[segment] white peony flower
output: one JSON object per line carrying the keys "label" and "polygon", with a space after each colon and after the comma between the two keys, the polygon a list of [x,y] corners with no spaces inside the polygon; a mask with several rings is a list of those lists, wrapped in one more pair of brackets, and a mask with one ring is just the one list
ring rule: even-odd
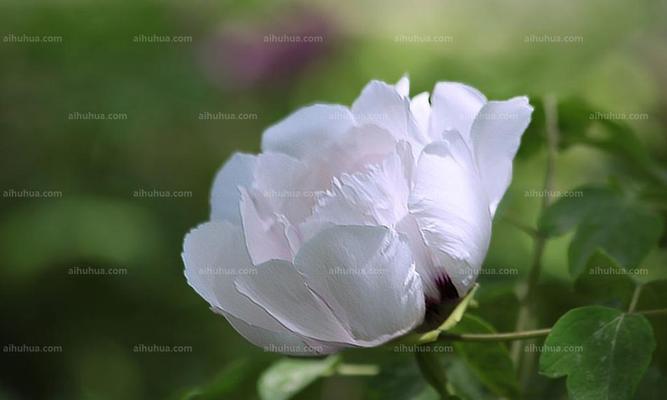
{"label": "white peony flower", "polygon": [[525,96],[503,101],[488,101],[477,89],[458,83],[439,82],[429,100],[428,92],[409,98],[409,81],[405,76],[395,86],[372,80],[350,108],[338,105],[318,104],[302,108],[263,132],[261,155],[234,154],[215,177],[211,199],[211,220],[192,230],[184,239],[183,259],[188,283],[246,339],[270,351],[301,355],[330,353],[346,347],[373,347],[407,333],[423,323],[430,308],[465,295],[475,281],[489,245],[493,215],[512,177],[512,162],[533,110]]}

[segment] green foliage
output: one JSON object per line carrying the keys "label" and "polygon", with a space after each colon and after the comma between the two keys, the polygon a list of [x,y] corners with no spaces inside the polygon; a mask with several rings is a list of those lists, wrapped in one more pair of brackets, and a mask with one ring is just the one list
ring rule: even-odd
{"label": "green foliage", "polygon": [[241,385],[254,368],[251,362],[245,358],[234,362],[223,369],[216,377],[213,381],[202,387],[188,391],[182,398],[182,400],[215,400],[231,396],[231,394],[238,390]]}
{"label": "green foliage", "polygon": [[[647,149],[628,124],[623,121],[612,119],[599,111],[585,100],[577,97],[570,97],[560,100],[557,107],[559,135],[559,150],[565,150],[573,146],[580,145],[588,146],[605,152],[623,162],[625,167],[636,176],[654,183],[667,184],[667,175],[654,160]],[[533,154],[544,145],[546,140],[544,132],[545,119],[543,105],[541,100],[535,100],[534,107],[533,122],[524,135],[520,156],[527,156]]]}
{"label": "green foliage", "polygon": [[460,398],[464,400],[491,400],[497,398],[479,379],[477,375],[469,368],[467,364],[458,357],[453,355],[448,357],[447,375],[452,391]]}
{"label": "green foliage", "polygon": [[429,343],[435,341],[442,332],[448,331],[455,327],[460,321],[467,309],[475,303],[474,297],[480,285],[475,284],[462,299],[460,299],[450,312],[449,316],[436,328],[423,333],[410,334],[398,339],[395,343],[414,344],[420,344]]}
{"label": "green foliage", "polygon": [[550,236],[561,235],[576,226],[576,232],[571,242],[568,253],[569,269],[572,276],[577,277],[583,273],[590,258],[601,250],[624,268],[635,268],[656,244],[662,232],[663,224],[658,215],[637,202],[611,189],[602,187],[581,187],[573,191],[575,196],[562,198],[549,207],[541,219],[539,224],[541,233]]}
{"label": "green foliage", "polygon": [[590,257],[586,266],[583,272],[575,281],[575,290],[587,298],[590,303],[598,303],[604,305],[615,306],[621,308],[627,308],[630,303],[633,293],[637,284],[625,269],[621,268],[614,259],[610,257],[602,250],[598,250]]}
{"label": "green foliage", "polygon": [[[454,342],[454,349],[474,375],[492,392],[501,397],[514,399],[519,397],[519,387],[517,379],[509,352],[505,344],[498,342],[490,343]],[[492,326],[478,317],[466,313],[458,325],[451,330],[452,333],[484,333],[491,334],[496,332]]]}
{"label": "green foliage", "polygon": [[370,400],[383,400],[387,399],[400,400],[411,400],[415,399],[424,400],[435,400],[439,398],[438,393],[424,379],[413,357],[408,359],[397,361],[382,366],[380,374],[370,380],[369,391],[367,397]]}
{"label": "green foliage", "polygon": [[[160,235],[154,228],[154,221],[150,214],[130,202],[91,197],[70,197],[35,204],[15,210],[13,215],[0,223],[0,251],[4,256],[5,260],[14,266],[9,272],[14,278],[28,278],[39,273],[39,269],[63,263],[71,259],[84,261],[97,260],[110,263],[109,267],[126,267],[130,262],[135,263],[145,259],[148,253],[156,249],[156,242]],[[86,265],[66,265],[66,267],[86,267]],[[25,251],[25,244],[33,251]]]}
{"label": "green foliage", "polygon": [[331,356],[319,359],[298,359],[288,358],[280,360],[274,364],[262,374],[258,382],[258,392],[262,400],[285,400],[291,398],[319,378],[333,373],[336,366],[340,361],[340,357],[336,355]]}
{"label": "green foliage", "polygon": [[649,323],[643,316],[635,314],[627,314],[619,310],[596,306],[576,308],[567,313],[556,323],[544,344],[540,359],[540,373],[553,378],[567,376],[568,391],[572,399],[600,400],[616,400],[631,399],[642,377],[650,362],[655,343],[653,332]]}
{"label": "green foliage", "polygon": [[[667,278],[646,283],[641,287],[641,295],[638,300],[636,309],[641,310],[652,310],[667,309]],[[656,365],[662,374],[663,379],[667,379],[667,313],[662,314],[649,317],[656,338],[658,338],[656,348],[654,360]]]}
{"label": "green foliage", "polygon": [[[293,26],[290,4],[269,4],[259,0],[188,7],[172,2],[125,1],[103,4],[85,0],[64,4],[6,2],[0,20],[6,34],[63,35],[63,44],[0,43],[0,154],[2,190],[62,190],[63,199],[0,198],[0,314],[9,322],[0,329],[1,343],[64,344],[65,351],[58,354],[2,354],[0,398],[129,399],[164,398],[173,393],[188,399],[255,399],[262,390],[265,396],[435,400],[439,395],[422,377],[414,357],[364,348],[344,352],[340,358],[391,359],[376,377],[328,377],[331,359],[279,361],[256,385],[261,372],[275,356],[254,349],[185,284],[179,254],[184,232],[208,216],[210,185],[215,171],[233,151],[258,151],[262,129],[300,106],[317,101],[350,103],[369,78],[395,80],[406,71],[412,76],[412,94],[431,89],[434,81],[447,80],[471,83],[494,100],[528,92],[535,110],[514,165],[513,183],[502,205],[532,223],[535,200],[515,195],[542,182],[546,141],[543,96],[552,93],[557,99],[559,143],[555,186],[562,190],[576,182],[598,182],[582,186],[582,196],[557,200],[539,220],[539,231],[548,241],[534,303],[535,328],[549,327],[573,306],[606,305],[604,316],[587,312],[573,331],[598,329],[595,320],[612,320],[622,314],[615,351],[649,345],[646,319],[656,338],[653,360],[636,394],[638,400],[664,397],[667,375],[667,319],[663,313],[640,316],[613,310],[629,308],[637,282],[631,274],[595,273],[597,266],[617,271],[641,265],[659,274],[667,261],[664,236],[660,239],[667,201],[664,103],[664,11],[658,2],[631,7],[618,0],[580,2],[567,8],[519,1],[481,7],[470,2],[422,7],[355,5],[325,7],[332,19],[326,47],[314,64],[240,90],[216,82],[225,69],[212,71],[206,60],[227,56],[216,38],[240,25],[244,39],[274,26]],[[465,313],[475,305],[470,293],[439,329],[462,333],[513,332],[520,306],[517,296],[531,259],[529,241],[503,236],[484,264],[517,266],[521,274],[502,280],[503,288],[484,283],[476,295],[478,320]],[[457,352],[439,354],[451,391],[464,400],[513,399],[519,389],[504,344],[451,342]],[[586,357],[567,358],[567,384],[609,373],[608,399],[624,398],[642,374],[647,349],[632,353],[624,350],[622,370]],[[667,309],[667,280],[643,282],[635,310]],[[521,380],[525,399],[561,399],[566,380],[541,377],[544,386]],[[586,43],[519,43],[526,32],[581,33]],[[68,276],[67,266],[127,267],[130,273],[123,278]],[[137,354],[128,350],[139,342],[192,345],[192,354]],[[439,32],[445,26],[454,43],[396,43],[393,34]],[[192,34],[194,41],[187,45],[132,43],[134,34]],[[130,194],[137,189],[192,190],[191,199],[136,199]],[[126,121],[67,121],[71,112],[127,113]],[[258,120],[201,121],[196,117],[200,112],[255,113]],[[605,112],[646,112],[646,122],[599,116]],[[594,348],[609,363],[609,330],[603,329]],[[569,343],[587,346],[593,335],[576,334]],[[402,339],[435,341],[441,330]],[[619,182],[618,188],[599,184],[609,177]],[[639,325],[641,332],[628,344],[627,335]],[[334,384],[321,395],[319,383]],[[550,366],[551,370],[566,369],[560,362]],[[562,273],[569,263],[572,277]]]}

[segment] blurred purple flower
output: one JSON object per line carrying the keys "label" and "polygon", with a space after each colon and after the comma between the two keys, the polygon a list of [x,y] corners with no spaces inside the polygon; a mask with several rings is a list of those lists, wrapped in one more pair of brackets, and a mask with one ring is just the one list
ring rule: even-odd
{"label": "blurred purple flower", "polygon": [[332,21],[322,13],[310,10],[278,16],[270,21],[234,26],[227,25],[223,30],[212,35],[201,48],[201,62],[206,74],[213,82],[227,88],[243,89],[267,83],[283,81],[299,74],[309,66],[330,52],[336,33]]}

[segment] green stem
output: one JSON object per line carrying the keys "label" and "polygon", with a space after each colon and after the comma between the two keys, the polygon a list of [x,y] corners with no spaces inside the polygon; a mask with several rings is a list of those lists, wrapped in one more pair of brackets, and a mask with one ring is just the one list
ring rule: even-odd
{"label": "green stem", "polygon": [[438,393],[442,400],[452,399],[447,389],[446,371],[438,356],[438,353],[433,351],[430,345],[423,345],[418,347],[417,351],[415,353],[417,363],[422,374],[425,379]]}
{"label": "green stem", "polygon": [[337,366],[335,373],[339,375],[346,376],[373,376],[379,374],[379,368],[377,365],[369,364],[350,364],[342,363]]}
{"label": "green stem", "polygon": [[[547,196],[543,197],[540,213],[541,216],[552,201],[550,194],[554,190],[555,176],[555,167],[558,148],[558,122],[557,103],[555,97],[550,95],[545,97],[543,101],[545,113],[545,119],[547,142],[547,165],[544,180],[544,191]],[[535,302],[537,287],[542,268],[542,258],[545,250],[547,239],[541,234],[536,237],[534,242],[533,257],[527,281],[526,291],[520,299],[520,307],[516,327],[516,331],[522,331],[529,327],[533,324],[533,306]],[[513,344],[511,355],[516,364],[522,383],[526,383],[534,362],[534,353],[526,353],[521,351],[522,347],[520,341]]]}
{"label": "green stem", "polygon": [[533,238],[537,238],[541,235],[538,230],[527,225],[521,222],[517,219],[512,216],[506,214],[499,219],[504,222],[505,222],[518,229],[525,233]]}
{"label": "green stem", "polygon": [[667,309],[655,309],[651,310],[647,310],[634,312],[637,314],[646,315],[644,316],[663,315],[667,315]]}
{"label": "green stem", "polygon": [[[544,328],[540,329],[514,332],[506,332],[487,334],[483,334],[465,333],[461,334],[441,333],[436,340],[440,341],[454,341],[477,342],[492,342],[515,341],[547,336],[551,332],[552,328]],[[662,315],[667,314],[667,308],[663,309],[656,309],[636,311],[635,312],[633,307],[632,310],[628,311],[628,314],[638,314],[647,316]]]}
{"label": "green stem", "polygon": [[526,339],[547,336],[551,330],[551,328],[546,328],[542,329],[532,330],[527,331],[502,333],[484,334],[443,334],[439,336],[438,340],[451,341],[482,342],[487,342],[510,341]]}
{"label": "green stem", "polygon": [[628,313],[633,313],[635,309],[639,299],[643,286],[643,284],[638,283],[635,288],[628,310]]}

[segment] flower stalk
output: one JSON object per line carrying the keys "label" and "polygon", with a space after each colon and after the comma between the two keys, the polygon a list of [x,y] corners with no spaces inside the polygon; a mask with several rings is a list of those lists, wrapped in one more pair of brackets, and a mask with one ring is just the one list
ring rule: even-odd
{"label": "flower stalk", "polygon": [[[524,294],[520,299],[520,307],[516,327],[516,331],[522,331],[534,324],[533,307],[542,268],[542,259],[546,246],[547,238],[540,233],[535,237],[534,244],[533,257]],[[547,142],[547,165],[544,180],[544,193],[552,193],[555,183],[555,167],[559,141],[557,100],[554,95],[548,95],[543,99]],[[521,343],[517,341],[511,349],[512,358],[517,366],[521,382],[525,383],[531,371],[534,361],[534,353],[523,353]],[[540,215],[551,205],[552,199],[548,195],[543,197]]]}

